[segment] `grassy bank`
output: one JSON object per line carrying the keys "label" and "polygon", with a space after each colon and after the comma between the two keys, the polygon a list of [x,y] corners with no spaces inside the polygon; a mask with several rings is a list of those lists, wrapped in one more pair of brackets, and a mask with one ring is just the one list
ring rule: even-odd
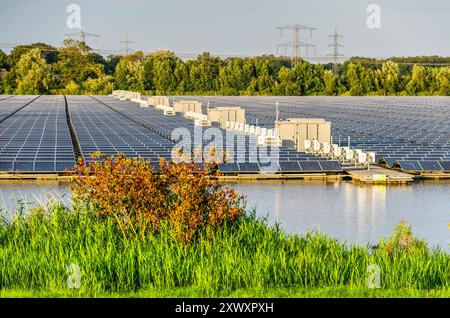
{"label": "grassy bank", "polygon": [[[111,218],[95,217],[80,206],[71,210],[56,204],[48,211],[36,210],[25,216],[16,218],[11,222],[3,222],[0,228],[0,297],[39,297],[43,296],[70,297],[100,296],[105,297],[214,297],[218,296],[237,297],[243,296],[256,297],[444,297],[450,297],[450,254],[441,251],[424,248],[408,251],[387,251],[381,248],[373,249],[362,246],[346,246],[323,235],[309,235],[305,236],[287,235],[279,229],[268,227],[263,221],[250,217],[244,217],[214,233],[205,229],[188,244],[181,243],[162,223],[160,231],[156,234],[149,233],[145,238],[124,237],[117,223]],[[368,268],[372,263],[380,267],[381,288],[376,290],[367,289]],[[74,272],[67,269],[73,263],[80,269],[79,289],[69,289],[67,282]]]}

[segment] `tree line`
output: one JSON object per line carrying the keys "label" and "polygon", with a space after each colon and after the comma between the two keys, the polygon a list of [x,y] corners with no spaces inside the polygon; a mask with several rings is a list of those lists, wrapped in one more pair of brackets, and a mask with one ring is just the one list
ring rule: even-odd
{"label": "tree line", "polygon": [[[382,61],[373,59],[355,57],[338,66],[337,72],[333,72],[333,66],[329,64],[314,64],[304,61],[291,66],[289,59],[267,55],[258,57],[221,59],[204,52],[195,59],[183,60],[170,51],[157,51],[147,55],[139,51],[125,56],[110,55],[106,58],[96,53],[83,42],[72,40],[65,40],[62,48],[57,49],[45,43],[16,46],[9,55],[0,50],[0,69],[2,69],[0,83],[0,94],[92,94],[105,95],[116,89],[137,91],[151,95],[281,95],[294,96],[317,95],[347,96],[382,95],[450,95],[450,66],[436,66],[437,62],[447,62],[448,58],[432,57],[410,58],[394,58]],[[414,63],[427,64],[422,66]]]}

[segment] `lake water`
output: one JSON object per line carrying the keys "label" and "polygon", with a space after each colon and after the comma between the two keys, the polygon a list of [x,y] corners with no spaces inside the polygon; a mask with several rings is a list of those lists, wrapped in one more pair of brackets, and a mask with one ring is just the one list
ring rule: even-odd
{"label": "lake water", "polygon": [[[430,246],[438,246],[450,252],[450,182],[421,182],[408,185],[377,186],[361,185],[344,181],[331,182],[285,181],[279,182],[259,181],[231,183],[240,193],[246,195],[248,209],[255,207],[259,216],[267,216],[271,225],[278,221],[285,232],[301,234],[310,231],[320,231],[347,243],[376,243],[380,237],[391,234],[395,225],[402,219],[412,225],[414,233],[420,238],[426,239]],[[0,186],[0,205],[3,217],[21,206],[30,207],[51,200],[60,200],[70,205],[70,194],[65,183],[52,182],[21,182],[1,181]]]}

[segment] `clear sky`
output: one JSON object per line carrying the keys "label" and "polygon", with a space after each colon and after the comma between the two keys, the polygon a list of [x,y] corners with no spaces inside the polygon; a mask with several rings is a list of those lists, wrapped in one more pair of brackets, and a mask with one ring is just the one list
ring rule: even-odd
{"label": "clear sky", "polygon": [[[88,44],[95,48],[107,50],[118,50],[124,47],[120,42],[127,34],[134,43],[129,45],[134,49],[149,51],[165,47],[178,53],[196,54],[204,51],[224,55],[248,55],[275,54],[277,42],[291,40],[290,33],[283,40],[275,27],[297,23],[317,27],[311,39],[308,33],[302,33],[304,40],[317,45],[317,56],[325,56],[330,52],[328,36],[337,28],[339,33],[344,35],[342,53],[348,56],[365,56],[378,57],[424,55],[437,55],[450,56],[450,0],[444,0],[295,0],[90,0],[0,0],[0,48],[5,49],[4,43],[27,43],[41,41],[60,47],[65,34],[77,31],[67,28],[66,21],[69,14],[65,11],[68,5],[73,3],[81,6],[81,24],[89,32],[101,34],[101,38],[95,43],[94,39],[88,39]],[[365,23],[369,15],[366,11],[368,4],[377,3],[381,9],[381,29],[369,29]]]}

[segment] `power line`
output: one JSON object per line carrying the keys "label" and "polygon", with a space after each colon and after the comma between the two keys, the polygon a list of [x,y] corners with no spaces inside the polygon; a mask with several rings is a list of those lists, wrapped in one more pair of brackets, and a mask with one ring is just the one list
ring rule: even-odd
{"label": "power line", "polygon": [[312,31],[317,29],[316,28],[297,24],[292,24],[294,25],[290,25],[277,27],[278,31],[279,29],[281,38],[283,37],[283,32],[288,30],[292,32],[293,37],[291,42],[281,43],[277,45],[277,54],[278,56],[278,51],[280,47],[284,47],[286,56],[286,51],[289,46],[292,50],[292,64],[294,65],[299,62],[301,57],[300,52],[301,47],[305,47],[307,51],[307,56],[309,53],[309,47],[313,47],[316,54],[316,46],[306,42],[302,42],[300,39],[300,34],[302,30],[307,30],[311,32],[310,38],[312,35]]}
{"label": "power line", "polygon": [[327,55],[332,57],[333,65],[333,72],[336,76],[338,73],[338,68],[339,60],[338,62],[339,57],[343,57],[343,54],[339,53],[339,48],[344,47],[339,42],[340,39],[343,39],[343,36],[338,34],[336,27],[334,33],[328,37],[333,40],[332,44],[328,45],[328,47],[332,47],[332,53]]}
{"label": "power line", "polygon": [[[387,61],[391,60],[400,65],[405,65],[440,66],[450,66],[450,62],[445,62],[441,63],[437,62],[406,62],[396,61],[390,57],[377,57],[372,60],[357,60],[356,63],[367,64],[382,64]],[[123,53],[123,49],[102,49],[90,48],[92,52],[102,55],[119,55]],[[211,56],[226,58],[245,58],[260,57],[262,56],[235,54],[236,55],[226,54],[215,54],[211,53]],[[327,56],[310,56],[303,59],[310,61],[329,63],[331,57]],[[191,53],[173,52],[177,57],[190,59],[198,57],[199,53]],[[8,49],[12,49],[18,46],[27,45],[16,43],[6,43],[0,42],[0,48]],[[62,48],[38,48],[44,52],[57,52]],[[343,62],[350,59],[350,57],[340,56],[338,58],[339,62]],[[75,48],[63,48],[67,52],[79,52],[79,50]],[[153,53],[156,51],[142,51],[145,55]]]}

